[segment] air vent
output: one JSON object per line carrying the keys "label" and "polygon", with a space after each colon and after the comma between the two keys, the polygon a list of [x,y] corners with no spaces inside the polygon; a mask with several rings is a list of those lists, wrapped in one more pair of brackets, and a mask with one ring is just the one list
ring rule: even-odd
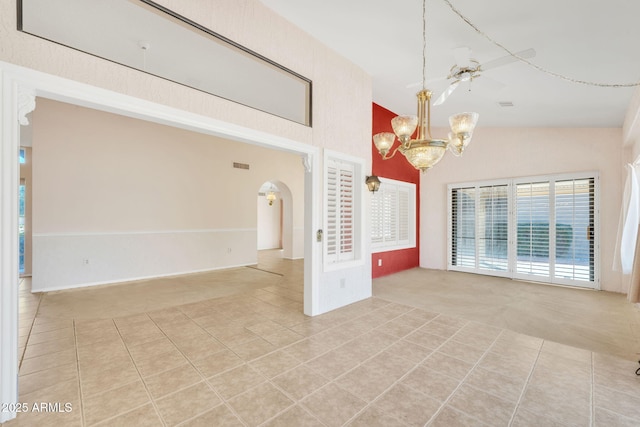
{"label": "air vent", "polygon": [[501,101],[497,103],[502,107],[512,107],[514,106],[513,102],[509,101]]}
{"label": "air vent", "polygon": [[250,165],[248,164],[234,162],[233,165],[234,168],[249,170],[250,169]]}

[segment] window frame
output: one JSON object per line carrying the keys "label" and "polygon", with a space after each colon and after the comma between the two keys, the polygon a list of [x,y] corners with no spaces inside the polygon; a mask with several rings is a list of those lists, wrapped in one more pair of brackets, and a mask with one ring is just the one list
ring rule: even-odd
{"label": "window frame", "polygon": [[[447,270],[457,271],[546,283],[593,289],[600,289],[600,221],[599,217],[600,207],[599,171],[553,174],[512,178],[447,184]],[[584,180],[593,179],[593,253],[593,281],[569,280],[555,277],[551,272],[548,277],[531,275],[519,273],[517,269],[517,255],[516,251],[518,222],[517,217],[517,204],[516,189],[519,184],[548,182],[550,186],[555,186],[557,182],[572,180]],[[508,265],[507,271],[502,272],[479,268],[477,263],[478,255],[477,235],[475,236],[475,256],[476,264],[474,268],[453,265],[453,213],[452,198],[453,190],[460,189],[475,188],[476,194],[474,201],[476,205],[480,187],[506,185],[508,186],[507,194],[508,216],[509,220],[508,229],[508,251],[507,255]],[[551,200],[551,208],[549,222],[556,218],[555,205],[555,200]],[[548,239],[555,241],[555,232]],[[554,271],[556,260],[553,258],[553,268],[549,271]],[[549,198],[555,197],[555,193],[550,193]],[[479,215],[475,212],[475,218]],[[475,227],[477,233],[477,223]]]}
{"label": "window frame", "polygon": [[[416,232],[417,228],[416,223],[417,197],[416,184],[382,177],[379,178],[381,182],[380,189],[371,195],[371,207],[372,222],[370,236],[372,253],[377,253],[416,248],[417,244]],[[383,198],[388,193],[396,194],[395,203],[392,214],[395,215],[395,239],[385,241],[383,236],[383,242],[373,242],[375,227],[373,221],[374,211],[376,208],[376,202],[384,202]],[[407,213],[407,239],[400,239],[400,200],[399,196],[402,191],[408,194]],[[382,215],[386,214],[384,213],[384,205]],[[382,233],[384,236],[385,232],[383,229]]]}
{"label": "window frame", "polygon": [[[364,161],[360,158],[329,150],[325,150],[323,172],[323,181],[324,185],[323,198],[324,203],[323,214],[323,234],[322,238],[323,250],[323,265],[324,271],[329,271],[363,265],[364,261],[365,243],[363,198],[364,192]],[[329,210],[329,185],[329,168],[333,165],[343,165],[352,171],[352,185],[351,192],[352,204],[351,208],[352,230],[352,250],[349,255],[340,253],[334,254],[328,252],[329,246],[329,232],[331,228]],[[340,235],[338,232],[337,243],[337,248],[340,248]]]}

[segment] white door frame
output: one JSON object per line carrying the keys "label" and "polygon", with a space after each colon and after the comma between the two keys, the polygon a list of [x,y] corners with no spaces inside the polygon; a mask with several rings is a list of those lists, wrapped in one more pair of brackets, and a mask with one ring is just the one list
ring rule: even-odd
{"label": "white door frame", "polygon": [[[41,97],[203,133],[222,137],[233,140],[296,153],[302,156],[305,169],[305,223],[304,312],[308,315],[319,314],[319,284],[321,260],[321,245],[315,242],[315,230],[321,228],[320,201],[319,195],[321,190],[319,148],[281,137],[144,100],[0,61],[0,234],[1,238],[0,245],[0,403],[17,403],[18,369],[18,194],[19,172],[18,164],[20,124],[27,124],[26,115],[35,109],[35,97]],[[15,417],[15,412],[1,412],[0,423]]]}

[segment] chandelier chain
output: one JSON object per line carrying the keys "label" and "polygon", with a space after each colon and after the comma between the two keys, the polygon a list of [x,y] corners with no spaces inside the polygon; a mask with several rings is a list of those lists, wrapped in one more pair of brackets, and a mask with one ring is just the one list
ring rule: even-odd
{"label": "chandelier chain", "polygon": [[[479,34],[488,40],[492,43],[506,52],[511,56],[544,73],[570,82],[592,86],[602,87],[617,88],[640,86],[640,82],[628,83],[609,83],[595,82],[571,78],[555,72],[546,69],[525,59],[514,53],[482,31],[465,16],[459,11],[455,7],[450,0],[442,0],[448,5],[450,9]],[[423,6],[423,15],[424,13],[424,4]],[[424,76],[423,78],[423,87],[424,85]]]}
{"label": "chandelier chain", "polygon": [[426,90],[426,42],[427,44],[426,35],[426,0],[423,0],[422,15],[422,20],[423,28],[422,35],[423,41],[422,64],[422,86],[423,90]]}

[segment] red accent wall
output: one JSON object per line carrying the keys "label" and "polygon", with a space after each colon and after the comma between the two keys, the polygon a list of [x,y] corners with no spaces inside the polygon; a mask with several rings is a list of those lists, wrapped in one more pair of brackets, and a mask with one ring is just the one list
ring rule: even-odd
{"label": "red accent wall", "polygon": [[[411,166],[399,152],[391,160],[382,160],[371,139],[372,159],[372,173],[377,176],[416,184],[416,248],[376,253],[372,253],[372,277],[376,278],[419,266],[419,229],[420,207],[420,172]],[[372,135],[382,132],[393,132],[391,125],[391,120],[396,114],[378,105],[373,102],[372,115]],[[378,266],[379,260],[382,260],[382,266]]]}

